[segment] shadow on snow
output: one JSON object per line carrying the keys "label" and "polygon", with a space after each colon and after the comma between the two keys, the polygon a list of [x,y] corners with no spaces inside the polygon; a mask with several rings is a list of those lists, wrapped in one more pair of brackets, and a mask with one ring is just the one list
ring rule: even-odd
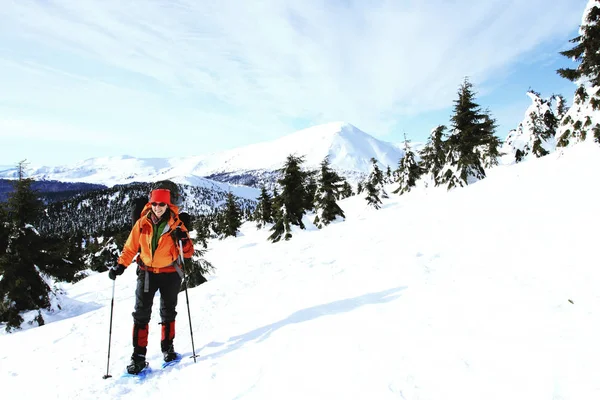
{"label": "shadow on snow", "polygon": [[211,342],[207,344],[196,353],[199,354],[204,348],[211,347],[219,347],[227,344],[226,348],[211,354],[199,357],[198,360],[205,360],[220,357],[237,349],[252,341],[261,342],[267,339],[273,333],[281,328],[291,324],[295,324],[313,320],[323,316],[326,316],[349,312],[366,305],[388,303],[400,297],[398,293],[408,287],[402,286],[378,292],[365,294],[357,297],[340,300],[315,306],[297,311],[285,318],[276,322],[256,329],[241,335],[234,336],[228,339],[227,343],[215,342]]}

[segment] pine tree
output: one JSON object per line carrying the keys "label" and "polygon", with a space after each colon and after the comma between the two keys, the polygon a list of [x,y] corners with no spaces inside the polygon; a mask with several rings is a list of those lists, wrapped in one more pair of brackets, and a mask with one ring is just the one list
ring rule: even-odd
{"label": "pine tree", "polygon": [[275,216],[276,216],[278,212],[283,206],[282,198],[281,197],[276,187],[273,188],[272,207],[271,214],[274,222],[276,218]]}
{"label": "pine tree", "polygon": [[486,110],[482,117],[482,121],[480,127],[481,131],[480,144],[477,148],[483,168],[490,168],[499,164],[498,158],[502,155],[499,150],[503,142],[494,134],[497,127],[495,119],[492,118],[489,110]]}
{"label": "pine tree", "polygon": [[441,183],[440,173],[445,163],[445,155],[446,151],[443,136],[446,129],[445,125],[440,125],[431,131],[429,139],[424,148],[420,151],[420,155],[423,171],[431,176],[436,186]]}
{"label": "pine tree", "polygon": [[[559,95],[554,95],[548,99],[543,99],[537,91],[529,90],[526,95],[531,99],[532,103],[528,108],[524,119],[517,128],[510,131],[506,140],[507,147],[514,156],[516,163],[520,162],[531,155],[537,157],[541,157],[546,155],[555,149],[555,138],[559,120],[565,111],[564,99]],[[553,102],[556,102],[556,107],[553,107]]]}
{"label": "pine tree", "polygon": [[398,169],[396,170],[397,182],[400,186],[392,193],[401,195],[410,191],[412,187],[414,187],[422,172],[421,168],[415,160],[415,154],[411,149],[409,143],[410,141],[406,139],[406,134],[404,137],[404,156],[399,161]]}
{"label": "pine tree", "polygon": [[365,182],[364,180],[360,180],[357,184],[357,194],[361,194],[364,191],[365,187]]}
{"label": "pine tree", "polygon": [[270,230],[274,232],[267,238],[273,242],[279,241],[284,234],[284,240],[288,240],[292,237],[291,232],[291,225],[299,226],[301,229],[305,229],[302,219],[306,212],[306,207],[308,195],[305,186],[306,173],[300,168],[304,161],[304,157],[298,157],[293,155],[289,155],[283,168],[278,171],[283,175],[278,181],[282,191],[278,198],[279,207],[275,215],[275,224]]}
{"label": "pine tree", "polygon": [[342,179],[342,188],[340,192],[340,199],[344,199],[350,197],[354,195],[354,193],[350,184],[343,178]]}
{"label": "pine tree", "polygon": [[594,89],[591,93],[592,97],[591,102],[594,110],[600,109],[600,52],[597,50],[600,49],[600,1],[595,0],[593,5],[587,10],[587,14],[584,18],[584,23],[580,27],[580,35],[570,40],[570,42],[575,44],[573,48],[560,52],[560,54],[579,63],[578,68],[561,68],[556,71],[562,77],[574,82],[581,81],[587,81]]}
{"label": "pine tree", "polygon": [[223,211],[223,228],[222,226],[224,237],[232,236],[236,238],[238,229],[241,227],[241,212],[240,208],[231,192],[228,192],[225,207]]}
{"label": "pine tree", "polygon": [[394,181],[392,177],[392,171],[390,166],[388,165],[386,170],[385,177],[385,182],[389,184],[393,183]]}
{"label": "pine tree", "polygon": [[555,102],[556,105],[554,114],[557,121],[557,125],[559,124],[558,123],[564,116],[568,111],[568,107],[565,98],[560,94],[556,95],[556,94],[552,96],[552,102]]}
{"label": "pine tree", "polygon": [[[600,121],[594,125],[592,118],[590,99],[588,91],[584,86],[579,86],[575,93],[574,99],[574,103],[562,120],[561,125],[557,133],[557,147],[565,147],[578,142],[585,141],[589,132],[594,133],[600,126]],[[600,138],[594,136],[597,143],[600,142]]]}
{"label": "pine tree", "polygon": [[472,85],[466,77],[458,92],[458,98],[455,102],[454,114],[451,118],[452,124],[452,132],[446,142],[447,146],[446,164],[440,174],[443,183],[448,185],[448,189],[458,186],[465,186],[485,177],[484,165],[485,157],[489,158],[488,164],[493,164],[498,152],[497,148],[500,141],[494,137],[495,124],[493,119],[487,114],[482,112],[479,106],[475,101],[475,94],[472,89]]}
{"label": "pine tree", "polygon": [[304,207],[306,211],[313,211],[315,208],[315,199],[318,187],[317,183],[317,179],[318,171],[305,171],[305,184],[304,186],[306,191],[306,195]]}
{"label": "pine tree", "polygon": [[596,0],[590,3],[584,18],[584,22],[579,29],[580,35],[569,41],[575,44],[573,48],[559,53],[564,56],[579,62],[578,68],[563,68],[556,70],[559,75],[580,85],[576,92],[573,106],[562,120],[562,124],[557,135],[557,147],[565,147],[572,143],[585,140],[589,132],[593,135],[595,142],[600,143],[600,121],[590,115],[600,109],[600,54],[598,50],[600,46],[600,1]]}
{"label": "pine tree", "polygon": [[21,312],[29,310],[38,310],[38,316],[34,319],[39,325],[43,325],[44,321],[39,310],[51,308],[50,296],[52,292],[46,277],[42,276],[47,254],[44,248],[44,241],[33,226],[42,214],[43,204],[31,187],[33,180],[25,177],[25,161],[18,163],[18,178],[14,183],[14,191],[10,194],[7,206],[8,222],[3,223],[8,229],[8,239],[5,250],[0,257],[0,321],[6,322],[6,331],[18,329],[23,321]]}
{"label": "pine tree", "polygon": [[193,225],[196,232],[195,239],[191,239],[194,244],[194,254],[191,259],[185,259],[185,285],[187,286],[182,285],[180,291],[198,286],[208,280],[204,276],[214,271],[214,266],[204,258],[208,244],[208,240],[211,236],[210,229],[210,221],[212,217],[208,215],[200,215],[193,221]]}
{"label": "pine tree", "polygon": [[211,222],[211,215],[200,215],[196,217],[196,218],[193,224],[196,234],[195,242],[202,245],[203,248],[207,248],[208,244],[208,240],[212,237],[210,228]]}
{"label": "pine tree", "polygon": [[9,242],[10,232],[10,225],[8,213],[5,203],[0,202],[0,257],[2,257],[6,252],[7,247]]}
{"label": "pine tree", "polygon": [[375,209],[379,209],[382,202],[380,196],[384,198],[389,198],[384,188],[384,179],[382,171],[378,168],[377,161],[375,158],[371,158],[372,168],[371,172],[368,178],[364,184],[363,189],[367,194],[366,198],[368,205],[372,205]]}
{"label": "pine tree", "polygon": [[321,168],[315,200],[317,212],[314,223],[319,229],[333,221],[339,216],[345,218],[344,212],[337,203],[342,189],[342,179],[335,171],[330,168],[329,160],[327,156],[321,163]]}
{"label": "pine tree", "polygon": [[267,224],[273,223],[273,202],[264,184],[261,187],[261,193],[257,200],[258,202],[255,210],[254,217],[258,230]]}

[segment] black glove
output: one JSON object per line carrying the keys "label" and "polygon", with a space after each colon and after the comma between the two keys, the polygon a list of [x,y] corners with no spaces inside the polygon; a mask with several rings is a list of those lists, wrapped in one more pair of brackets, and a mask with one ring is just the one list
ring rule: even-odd
{"label": "black glove", "polygon": [[187,233],[180,229],[182,228],[178,227],[172,231],[171,234],[172,237],[175,242],[177,242],[180,240],[182,240],[182,242],[188,239]]}
{"label": "black glove", "polygon": [[117,266],[109,269],[109,271],[108,275],[111,280],[115,280],[117,275],[122,275],[125,269],[125,266],[118,264]]}

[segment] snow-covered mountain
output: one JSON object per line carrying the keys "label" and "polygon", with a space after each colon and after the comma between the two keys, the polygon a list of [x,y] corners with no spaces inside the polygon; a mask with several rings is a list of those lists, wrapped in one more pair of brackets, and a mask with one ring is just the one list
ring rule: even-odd
{"label": "snow-covered mountain", "polygon": [[[78,182],[99,183],[109,186],[134,182],[149,182],[170,179],[178,183],[209,187],[212,183],[203,178],[220,176],[220,180],[231,181],[231,176],[240,176],[245,174],[259,175],[274,171],[282,167],[288,155],[292,154],[305,157],[304,168],[318,168],[325,156],[329,156],[330,164],[346,177],[370,173],[370,158],[376,158],[382,166],[396,166],[403,153],[397,146],[377,139],[348,123],[336,122],[304,129],[275,140],[210,154],[187,157],[161,158],[137,158],[129,156],[91,158],[72,165],[34,168],[30,171],[29,176],[37,180],[56,180],[66,182]],[[0,177],[12,178],[16,175],[13,171],[0,172]]]}

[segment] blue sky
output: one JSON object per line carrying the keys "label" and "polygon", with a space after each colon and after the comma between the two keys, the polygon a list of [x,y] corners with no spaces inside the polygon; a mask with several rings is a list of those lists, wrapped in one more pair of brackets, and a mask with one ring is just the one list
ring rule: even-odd
{"label": "blue sky", "polygon": [[546,0],[515,1],[491,0],[484,2],[472,0],[388,1],[382,0],[330,2],[307,0],[266,0],[258,2],[180,0],[130,1],[57,0],[8,2],[0,12],[0,132],[3,166],[27,159],[32,166],[70,164],[83,159],[106,156],[167,157],[203,154],[273,139],[313,125],[343,120],[384,141],[401,142],[404,131],[412,141],[424,141],[437,124],[448,124],[456,94],[464,76],[469,76],[478,94],[477,101],[498,120],[500,139],[519,123],[530,101],[524,93],[531,87],[546,97],[561,92],[570,103],[575,86],[555,73],[556,68],[572,63],[557,52],[572,46],[568,41],[576,35],[587,0],[555,0],[550,8]]}

